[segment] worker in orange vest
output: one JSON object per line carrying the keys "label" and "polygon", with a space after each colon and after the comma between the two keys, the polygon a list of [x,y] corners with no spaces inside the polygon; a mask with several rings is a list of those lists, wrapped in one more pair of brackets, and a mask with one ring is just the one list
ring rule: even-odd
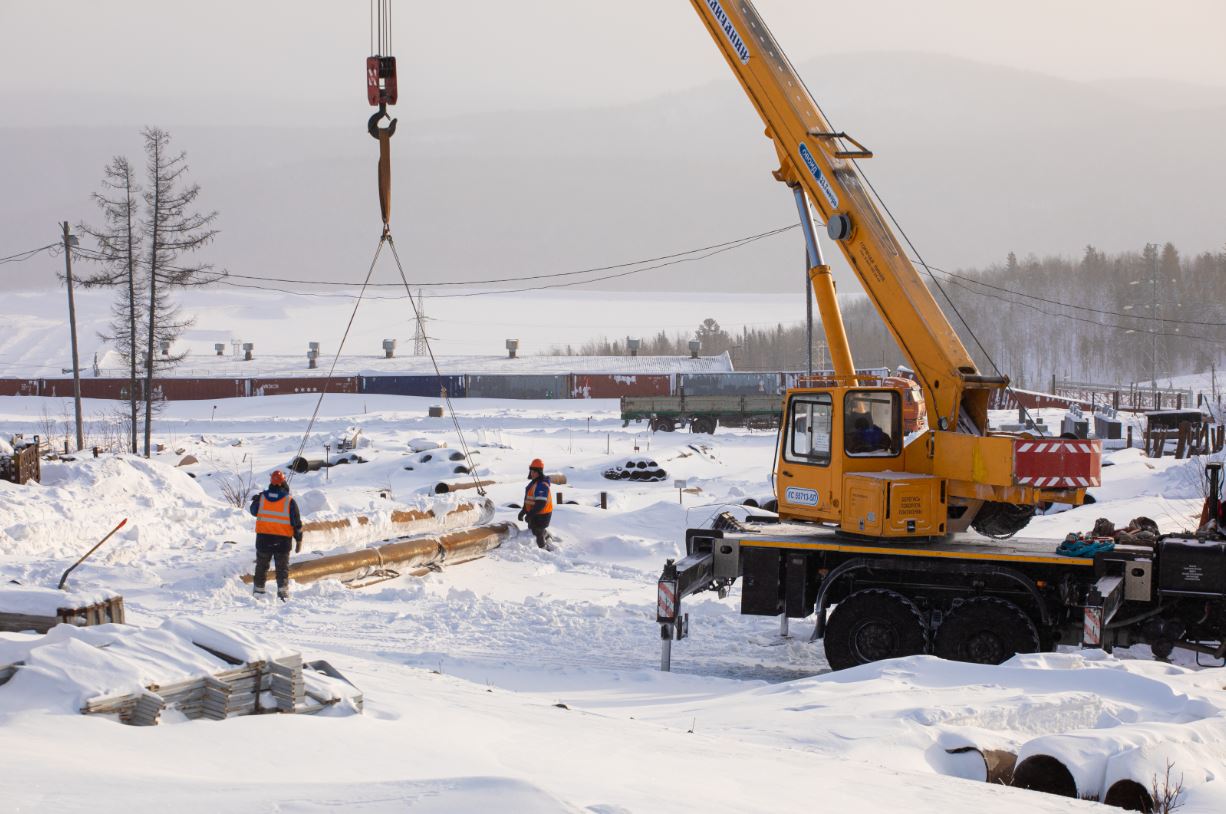
{"label": "worker in orange vest", "polygon": [[256,562],[253,591],[256,596],[265,594],[265,584],[270,561],[275,559],[275,568],[278,598],[283,601],[289,598],[288,588],[290,545],[291,539],[297,542],[296,550],[301,551],[302,533],[302,522],[297,504],[289,494],[289,488],[284,474],[280,469],[271,472],[268,489],[253,496],[249,511],[256,517]]}
{"label": "worker in orange vest", "polygon": [[552,550],[546,539],[553,508],[553,504],[549,479],[545,475],[543,462],[539,459],[534,459],[529,466],[529,482],[526,488],[523,506],[517,517],[520,521],[527,520],[529,528],[535,536],[539,548]]}

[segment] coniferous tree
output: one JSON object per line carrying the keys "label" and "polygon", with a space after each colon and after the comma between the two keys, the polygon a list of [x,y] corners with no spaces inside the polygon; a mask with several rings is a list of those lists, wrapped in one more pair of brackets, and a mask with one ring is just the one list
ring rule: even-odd
{"label": "coniferous tree", "polygon": [[139,224],[140,189],[135,180],[131,166],[125,157],[115,156],[105,168],[101,191],[94,193],[93,198],[101,211],[103,220],[98,228],[81,223],[77,229],[95,240],[98,246],[97,260],[103,264],[102,272],[83,278],[82,285],[114,287],[120,290],[112,306],[112,319],[108,334],[100,337],[112,344],[128,364],[129,377],[127,390],[130,422],[130,452],[138,452],[138,413],[139,395],[137,366],[141,341],[139,326],[143,312],[137,291],[143,286],[139,278],[143,236]]}
{"label": "coniferous tree", "polygon": [[216,279],[211,263],[179,264],[180,258],[198,251],[214,239],[218,231],[213,225],[217,217],[217,211],[202,213],[194,209],[200,190],[199,185],[187,181],[188,166],[185,152],[172,152],[169,133],[159,128],[148,127],[143,131],[148,181],[143,196],[145,206],[141,223],[146,243],[146,267],[148,283],[145,381],[144,455],[149,456],[154,395],[153,380],[160,345],[177,337],[190,322],[180,319],[168,300],[169,289],[206,284]]}

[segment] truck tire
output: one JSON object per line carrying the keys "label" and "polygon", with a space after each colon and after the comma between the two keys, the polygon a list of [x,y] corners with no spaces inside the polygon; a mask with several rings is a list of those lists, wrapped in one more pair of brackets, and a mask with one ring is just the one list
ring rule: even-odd
{"label": "truck tire", "polygon": [[700,417],[693,420],[690,427],[692,433],[701,434],[715,434],[717,423],[716,419],[708,417]]}
{"label": "truck tire", "polygon": [[675,432],[677,424],[676,420],[670,417],[659,417],[653,420],[651,428],[654,431]]}
{"label": "truck tire", "polygon": [[1040,650],[1040,639],[1033,621],[1016,605],[1006,600],[994,597],[982,596],[968,599],[948,612],[935,636],[933,651],[940,658],[957,661],[986,664],[1000,664],[1018,653],[1036,652]]}
{"label": "truck tire", "polygon": [[917,607],[903,595],[887,589],[874,588],[858,591],[839,602],[829,620],[824,637],[825,654],[832,670],[839,670],[879,660],[926,653],[929,645],[927,627]]}

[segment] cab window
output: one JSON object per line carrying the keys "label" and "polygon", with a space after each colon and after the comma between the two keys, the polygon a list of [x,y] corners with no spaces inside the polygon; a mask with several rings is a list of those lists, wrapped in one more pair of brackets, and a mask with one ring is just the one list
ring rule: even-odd
{"label": "cab window", "polygon": [[844,413],[844,433],[845,449],[848,455],[860,457],[889,457],[897,455],[901,450],[902,435],[901,408],[899,394],[895,391],[851,391],[845,396]]}
{"label": "cab window", "polygon": [[790,462],[818,465],[829,465],[831,452],[832,400],[828,394],[813,394],[794,397],[790,403],[784,459]]}

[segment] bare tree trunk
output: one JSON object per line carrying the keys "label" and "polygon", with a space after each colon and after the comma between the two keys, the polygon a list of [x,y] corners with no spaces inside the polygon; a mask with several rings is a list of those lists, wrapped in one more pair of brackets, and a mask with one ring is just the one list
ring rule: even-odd
{"label": "bare tree trunk", "polygon": [[139,380],[137,370],[137,358],[138,354],[136,326],[136,295],[134,275],[132,268],[128,281],[129,315],[130,338],[129,347],[130,365],[129,402],[131,423],[130,428],[130,450],[133,454],[137,454],[139,450],[138,441],[138,404],[139,406],[137,387]]}
{"label": "bare tree trunk", "polygon": [[158,176],[161,165],[161,139],[152,139],[151,144],[151,161],[155,171],[151,174],[153,178],[151,228],[151,237],[149,271],[149,308],[148,333],[146,347],[146,369],[144,398],[145,404],[144,433],[144,456],[148,459],[151,455],[151,430],[153,399],[154,344],[156,335],[158,258],[160,230],[160,206],[161,182]]}
{"label": "bare tree trunk", "polygon": [[138,401],[137,386],[138,382],[137,365],[138,343],[137,334],[135,265],[136,261],[135,253],[131,249],[134,243],[132,208],[129,204],[127,211],[126,225],[128,250],[127,254],[128,276],[129,357],[130,367],[129,394],[129,404],[131,421],[130,428],[130,450],[132,454],[138,454]]}

